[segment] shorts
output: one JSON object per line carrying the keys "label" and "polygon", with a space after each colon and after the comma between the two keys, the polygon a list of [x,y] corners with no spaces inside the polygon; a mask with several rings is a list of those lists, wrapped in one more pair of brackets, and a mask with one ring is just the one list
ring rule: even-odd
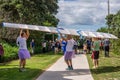
{"label": "shorts", "polygon": [[99,59],[99,51],[95,51],[94,54],[94,59]]}
{"label": "shorts", "polygon": [[91,46],[87,46],[87,49],[90,50],[91,50]]}
{"label": "shorts", "polygon": [[64,59],[67,60],[71,60],[74,54],[74,51],[66,51],[64,55]]}

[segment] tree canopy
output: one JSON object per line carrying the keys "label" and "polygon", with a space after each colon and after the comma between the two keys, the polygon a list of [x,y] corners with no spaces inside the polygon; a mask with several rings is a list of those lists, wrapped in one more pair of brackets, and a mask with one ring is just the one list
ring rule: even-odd
{"label": "tree canopy", "polygon": [[[59,21],[60,20],[55,17],[55,15],[56,15],[58,11],[56,10],[59,8],[57,4],[58,2],[58,0],[0,0],[0,22],[11,22],[15,23],[30,24],[34,25],[51,26],[56,27]],[[0,30],[1,34],[0,36],[3,38],[8,39],[9,42],[11,38],[15,40],[19,33],[19,30],[18,29],[14,29],[8,28],[10,29],[5,28]],[[34,31],[29,31],[32,33],[30,37],[31,38],[36,38],[42,40],[39,38],[43,38],[43,34],[42,32]]]}
{"label": "tree canopy", "polygon": [[111,27],[112,31],[116,31],[117,29],[117,32],[120,32],[120,10],[115,14],[111,14],[106,17],[107,22],[106,23],[109,27],[110,29]]}
{"label": "tree canopy", "polygon": [[55,15],[57,12],[58,7],[57,2],[57,0],[48,0],[50,1],[46,0],[0,0],[0,14],[1,12],[0,18],[2,21],[13,22],[19,23],[34,24],[42,25],[53,26],[57,26],[59,20],[55,17]]}

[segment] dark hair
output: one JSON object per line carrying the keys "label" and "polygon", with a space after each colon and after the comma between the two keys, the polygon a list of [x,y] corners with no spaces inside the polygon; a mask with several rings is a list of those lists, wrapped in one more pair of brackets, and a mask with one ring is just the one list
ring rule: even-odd
{"label": "dark hair", "polygon": [[21,35],[22,37],[24,34],[24,32],[22,32]]}

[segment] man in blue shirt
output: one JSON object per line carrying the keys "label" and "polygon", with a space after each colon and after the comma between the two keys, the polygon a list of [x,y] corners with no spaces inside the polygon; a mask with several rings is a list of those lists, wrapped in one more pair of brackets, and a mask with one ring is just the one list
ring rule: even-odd
{"label": "man in blue shirt", "polygon": [[66,49],[67,42],[64,40],[63,39],[61,45],[62,43],[62,49],[63,53],[65,53]]}
{"label": "man in blue shirt", "polygon": [[105,57],[109,57],[109,49],[110,43],[109,39],[105,39],[104,41],[104,45]]}
{"label": "man in blue shirt", "polygon": [[86,42],[87,44],[87,48],[89,54],[91,50],[91,40],[89,39],[88,38]]}
{"label": "man in blue shirt", "polygon": [[32,41],[30,43],[30,47],[32,51],[32,54],[34,54],[35,44],[34,39],[32,39]]}

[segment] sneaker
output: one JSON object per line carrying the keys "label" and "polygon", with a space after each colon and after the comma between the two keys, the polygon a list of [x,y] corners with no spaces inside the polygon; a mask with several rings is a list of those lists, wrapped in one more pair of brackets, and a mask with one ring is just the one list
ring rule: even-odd
{"label": "sneaker", "polygon": [[22,72],[22,68],[19,68],[19,72]]}
{"label": "sneaker", "polygon": [[19,72],[23,72],[27,70],[24,68],[19,68]]}
{"label": "sneaker", "polygon": [[25,71],[27,70],[24,68],[22,68],[23,73]]}
{"label": "sneaker", "polygon": [[70,70],[73,70],[73,67],[70,67]]}
{"label": "sneaker", "polygon": [[94,67],[93,65],[93,69],[96,69],[95,65]]}
{"label": "sneaker", "polygon": [[70,70],[70,67],[69,67],[67,68],[66,69],[66,70]]}

